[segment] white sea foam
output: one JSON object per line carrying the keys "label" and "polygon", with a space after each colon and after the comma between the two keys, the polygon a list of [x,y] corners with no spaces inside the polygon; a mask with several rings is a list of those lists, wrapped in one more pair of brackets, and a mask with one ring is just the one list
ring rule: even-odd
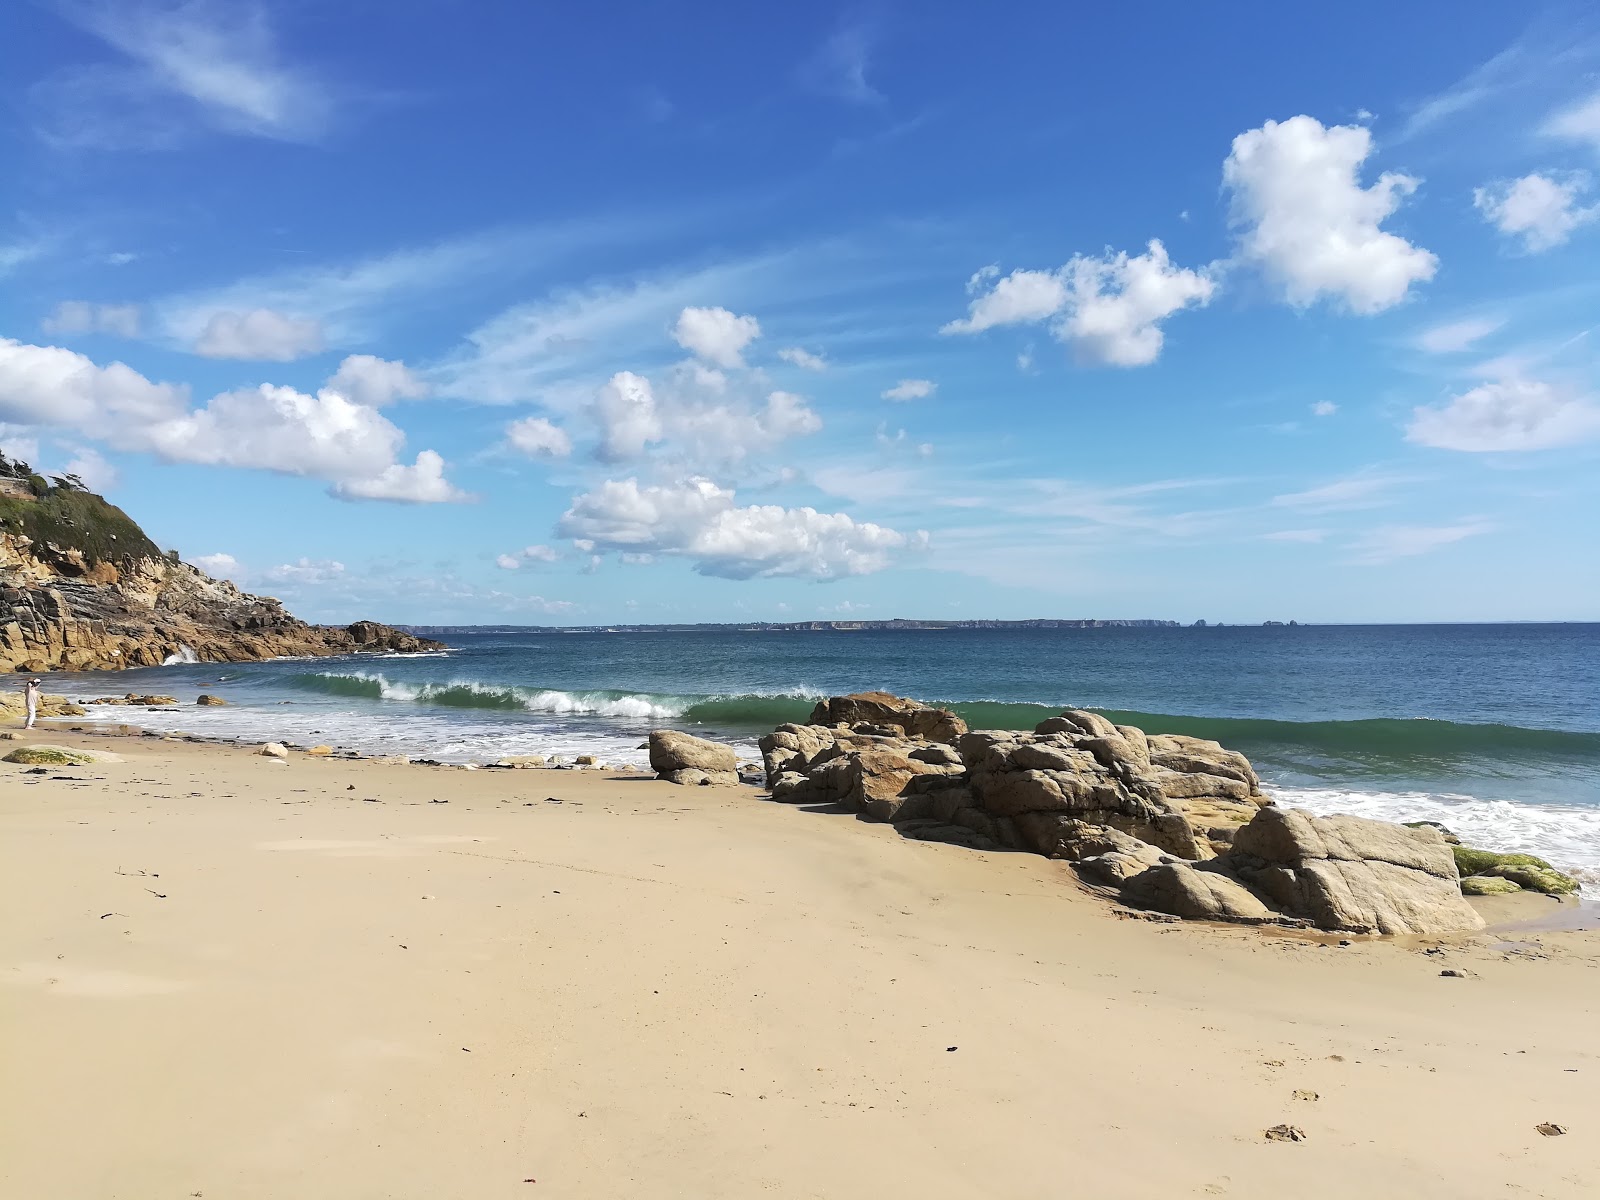
{"label": "white sea foam", "polygon": [[1339,813],[1388,821],[1435,821],[1451,830],[1466,843],[1498,851],[1534,854],[1589,881],[1600,882],[1600,808],[1480,799],[1459,794],[1414,792],[1376,793],[1323,788],[1278,787],[1267,784],[1265,788],[1286,806],[1300,807],[1323,815]]}
{"label": "white sea foam", "polygon": [[198,663],[198,659],[194,650],[190,646],[180,644],[179,651],[168,655],[163,661],[162,666],[194,664]]}

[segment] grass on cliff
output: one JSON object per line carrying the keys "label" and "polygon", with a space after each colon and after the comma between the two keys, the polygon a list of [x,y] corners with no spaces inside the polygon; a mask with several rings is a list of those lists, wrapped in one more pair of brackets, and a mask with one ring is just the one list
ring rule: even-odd
{"label": "grass on cliff", "polygon": [[53,486],[33,500],[0,494],[0,530],[29,537],[37,546],[49,542],[66,549],[78,549],[89,563],[116,562],[126,558],[159,558],[163,553],[124,511],[90,492]]}

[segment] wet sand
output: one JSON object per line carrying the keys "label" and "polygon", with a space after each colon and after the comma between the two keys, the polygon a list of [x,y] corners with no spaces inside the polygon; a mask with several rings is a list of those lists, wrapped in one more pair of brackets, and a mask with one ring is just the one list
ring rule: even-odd
{"label": "wet sand", "polygon": [[[0,1074],[0,1194],[38,1200],[99,1198],[784,1197],[1336,1196],[1575,1197],[1600,1194],[1600,946],[1592,933],[1537,928],[1407,944],[1121,919],[1048,860],[902,840],[887,826],[765,802],[753,788],[693,788],[591,771],[469,771],[294,757],[282,764],[230,747],[49,732],[36,739],[117,752],[124,760],[34,774],[0,765],[0,984],[6,1067]],[[1263,1131],[1287,1123],[1304,1141],[1268,1141]]]}

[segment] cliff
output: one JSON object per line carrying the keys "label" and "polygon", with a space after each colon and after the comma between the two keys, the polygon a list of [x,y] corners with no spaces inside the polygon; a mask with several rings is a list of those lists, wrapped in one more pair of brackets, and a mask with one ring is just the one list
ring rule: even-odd
{"label": "cliff", "polygon": [[362,651],[412,652],[442,648],[442,644],[369,621],[342,628],[310,625],[291,616],[276,599],[250,595],[179,560],[175,552],[163,553],[123,511],[88,491],[72,476],[57,478],[53,484],[0,455],[0,668],[14,671],[89,670],[158,665],[175,655],[213,662],[250,661],[282,656],[327,656]]}

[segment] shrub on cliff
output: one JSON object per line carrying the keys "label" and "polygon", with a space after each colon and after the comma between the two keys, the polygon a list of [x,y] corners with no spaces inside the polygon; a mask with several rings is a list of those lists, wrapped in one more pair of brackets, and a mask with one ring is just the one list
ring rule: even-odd
{"label": "shrub on cliff", "polygon": [[92,493],[68,487],[35,488],[36,499],[29,500],[13,495],[0,495],[0,531],[29,537],[38,547],[48,543],[67,551],[79,550],[88,564],[115,562],[130,558],[154,558],[160,556],[160,550],[125,512]]}

